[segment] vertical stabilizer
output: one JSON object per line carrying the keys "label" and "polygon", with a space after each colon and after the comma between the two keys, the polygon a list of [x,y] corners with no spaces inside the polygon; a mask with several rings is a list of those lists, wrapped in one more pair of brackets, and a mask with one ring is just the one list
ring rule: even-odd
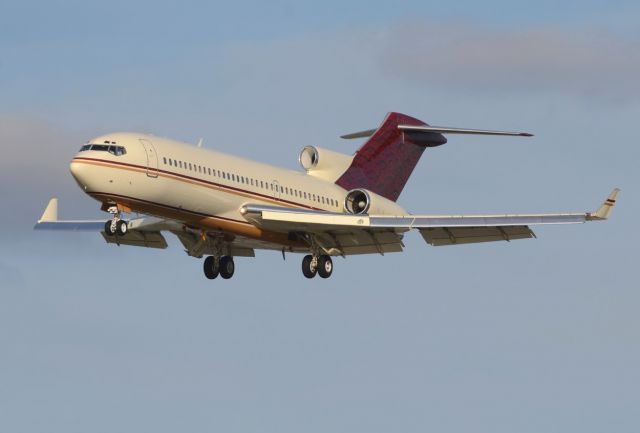
{"label": "vertical stabilizer", "polygon": [[364,188],[391,200],[396,201],[413,171],[426,147],[432,147],[446,143],[446,139],[442,134],[435,132],[420,132],[404,131],[398,128],[399,125],[424,126],[429,126],[422,121],[400,113],[393,112],[388,114],[382,124],[356,153],[350,166],[335,183],[348,190],[356,188]]}

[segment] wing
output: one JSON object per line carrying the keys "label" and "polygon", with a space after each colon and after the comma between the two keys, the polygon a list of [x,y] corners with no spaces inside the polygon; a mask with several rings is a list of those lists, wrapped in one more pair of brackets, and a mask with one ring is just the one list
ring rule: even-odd
{"label": "wing", "polygon": [[124,236],[108,236],[104,231],[105,224],[106,220],[58,220],[58,198],[52,198],[49,202],[42,216],[37,222],[33,229],[38,230],[69,231],[79,231],[100,232],[107,243],[165,249],[168,246],[166,240],[159,230],[173,228],[173,225],[166,221],[158,218],[150,217],[139,218],[129,221],[128,226],[129,230]]}
{"label": "wing", "polygon": [[596,212],[542,214],[470,215],[411,215],[393,216],[371,215],[354,215],[255,205],[246,205],[240,210],[247,220],[260,227],[269,230],[292,233],[311,233],[322,238],[321,246],[330,254],[351,254],[349,249],[360,245],[358,240],[369,239],[368,247],[374,247],[380,253],[386,252],[384,246],[389,245],[390,250],[402,250],[402,233],[417,228],[428,243],[435,246],[494,241],[507,241],[535,237],[530,225],[573,224],[599,220],[606,220],[610,215],[620,189],[615,189]]}
{"label": "wing", "polygon": [[79,231],[100,232],[106,242],[111,244],[163,249],[167,248],[168,244],[162,232],[169,232],[175,235],[183,245],[187,254],[196,257],[200,257],[218,252],[238,257],[255,257],[254,248],[275,249],[280,250],[282,246],[277,246],[239,237],[221,242],[216,238],[208,236],[201,231],[188,226],[178,221],[147,216],[133,219],[128,221],[128,230],[126,234],[110,236],[104,231],[106,220],[58,220],[58,198],[51,198],[43,214],[34,227],[35,230],[72,231]]}

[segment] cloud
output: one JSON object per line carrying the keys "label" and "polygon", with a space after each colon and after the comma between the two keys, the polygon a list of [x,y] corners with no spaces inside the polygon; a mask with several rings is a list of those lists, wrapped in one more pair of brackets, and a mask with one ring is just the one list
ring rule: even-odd
{"label": "cloud", "polygon": [[397,25],[386,32],[379,59],[382,69],[391,75],[398,76],[417,83],[469,91],[507,92],[520,91],[524,93],[543,92],[561,92],[603,98],[624,99],[637,99],[640,88],[640,51],[637,47],[640,40],[620,36],[608,31],[584,28],[579,30],[546,27],[537,28],[495,29],[472,24],[421,22],[414,21],[407,24]]}

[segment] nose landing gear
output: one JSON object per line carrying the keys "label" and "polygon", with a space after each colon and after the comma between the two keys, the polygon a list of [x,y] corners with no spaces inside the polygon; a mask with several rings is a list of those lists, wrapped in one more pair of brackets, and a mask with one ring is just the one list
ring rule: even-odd
{"label": "nose landing gear", "polygon": [[113,214],[113,218],[105,223],[105,233],[109,236],[113,236],[115,235],[120,236],[124,236],[128,231],[128,224],[126,221],[121,219],[121,215],[116,206],[108,208],[109,213]]}

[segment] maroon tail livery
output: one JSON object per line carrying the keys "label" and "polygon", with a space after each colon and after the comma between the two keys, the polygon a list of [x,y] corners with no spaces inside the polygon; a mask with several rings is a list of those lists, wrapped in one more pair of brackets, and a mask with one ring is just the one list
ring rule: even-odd
{"label": "maroon tail livery", "polygon": [[400,113],[393,112],[388,114],[382,124],[369,139],[356,153],[350,166],[335,183],[348,190],[356,188],[364,188],[391,200],[396,201],[414,169],[426,147],[433,147],[446,143],[446,139],[441,133],[419,133],[400,130],[398,125],[427,126],[427,124],[417,119]]}

